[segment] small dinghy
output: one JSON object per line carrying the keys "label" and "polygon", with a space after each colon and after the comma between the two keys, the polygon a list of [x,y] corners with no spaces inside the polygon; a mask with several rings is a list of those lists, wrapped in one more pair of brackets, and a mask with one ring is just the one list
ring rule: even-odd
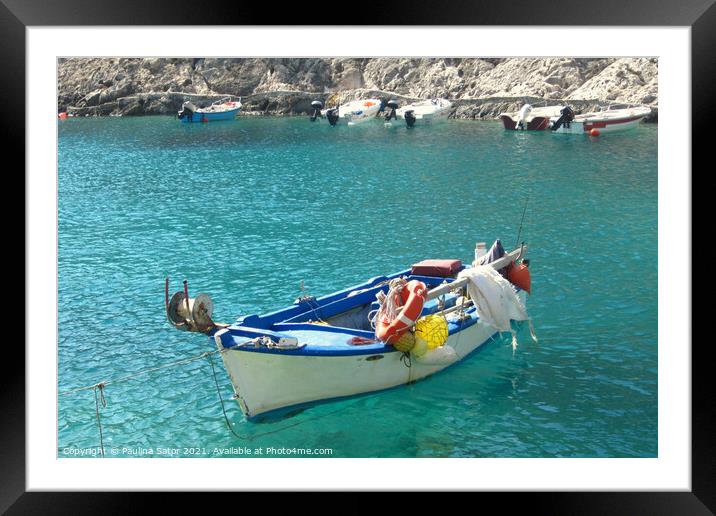
{"label": "small dinghy", "polygon": [[566,106],[562,105],[534,106],[526,103],[521,106],[520,111],[502,113],[498,116],[503,123],[505,129],[510,130],[522,130],[539,131],[549,129],[551,119],[554,117],[559,117],[561,110]]}
{"label": "small dinghy", "polygon": [[239,112],[242,106],[240,97],[237,101],[233,101],[230,97],[226,97],[212,103],[209,107],[203,108],[198,108],[192,101],[185,101],[182,106],[182,109],[178,112],[177,117],[182,123],[196,123],[225,120],[233,120]]}
{"label": "small dinghy", "polygon": [[[416,125],[428,125],[446,121],[452,110],[452,103],[446,99],[442,98],[435,98],[410,104],[400,108],[395,109],[395,113],[394,120],[403,120],[407,127],[412,127]],[[390,111],[386,116],[386,125],[391,122],[390,117]],[[397,106],[397,102],[391,100],[386,106],[390,107],[392,102]]]}
{"label": "small dinghy", "polygon": [[218,347],[242,411],[250,419],[325,401],[378,391],[410,383],[438,372],[464,359],[503,330],[513,332],[511,320],[529,320],[525,309],[526,291],[530,290],[529,261],[523,259],[526,246],[506,254],[498,240],[486,254],[484,243],[476,249],[476,260],[468,267],[457,260],[425,260],[397,273],[375,277],[361,284],[321,297],[303,296],[288,307],[262,315],[245,315],[231,325],[212,322],[212,301],[205,293],[189,299],[187,286],[169,299],[168,278],[166,285],[166,310],[169,321],[178,329],[206,333]]}
{"label": "small dinghy", "polygon": [[383,109],[383,104],[380,99],[370,98],[372,99],[355,100],[338,106],[333,108],[323,109],[323,103],[320,101],[313,101],[311,105],[313,109],[310,119],[313,122],[324,119],[332,126],[339,125],[353,125],[360,124],[375,118],[378,113]]}
{"label": "small dinghy", "polygon": [[602,133],[621,131],[635,128],[645,118],[651,113],[651,107],[640,105],[626,105],[622,104],[609,106],[599,111],[575,115],[573,110],[569,106],[565,106],[560,113],[551,117],[550,129],[556,134],[587,134],[596,136]]}

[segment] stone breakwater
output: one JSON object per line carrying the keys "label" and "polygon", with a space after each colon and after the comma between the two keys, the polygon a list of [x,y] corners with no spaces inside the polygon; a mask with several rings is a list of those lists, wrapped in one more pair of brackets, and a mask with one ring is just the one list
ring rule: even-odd
{"label": "stone breakwater", "polygon": [[615,103],[639,103],[653,107],[651,121],[656,121],[658,114],[658,61],[654,58],[440,58],[431,59],[387,58],[241,58],[70,58],[58,60],[58,110],[77,116],[175,115],[185,99],[204,105],[225,96],[242,97],[243,113],[265,115],[305,115],[311,112],[311,101],[321,100],[330,104],[358,98],[395,98],[401,103],[425,98],[444,97],[453,101],[455,108],[450,117],[468,119],[490,119],[505,111],[517,109],[521,102],[567,101],[580,112]]}

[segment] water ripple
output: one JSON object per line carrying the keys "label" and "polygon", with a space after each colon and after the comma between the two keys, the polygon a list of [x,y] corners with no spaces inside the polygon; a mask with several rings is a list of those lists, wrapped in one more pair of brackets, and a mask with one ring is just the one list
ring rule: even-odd
{"label": "water ripple", "polygon": [[[59,125],[58,355],[60,391],[130,374],[211,349],[208,339],[171,330],[163,316],[163,280],[189,278],[192,292],[209,291],[216,302],[215,319],[229,321],[239,315],[277,309],[297,298],[302,279],[310,294],[321,295],[379,274],[395,271],[427,256],[469,258],[475,241],[502,238],[508,246],[514,245],[526,196],[530,201],[521,237],[532,245],[533,294],[529,307],[541,342],[534,346],[522,328],[515,356],[507,340],[498,339],[469,360],[425,381],[371,396],[313,407],[285,420],[262,424],[247,423],[233,400],[230,382],[217,361],[221,391],[234,431],[250,439],[236,439],[225,426],[209,364],[204,360],[107,387],[102,419],[106,446],[128,448],[119,455],[132,456],[132,448],[204,447],[208,456],[226,456],[217,450],[240,446],[333,448],[338,457],[654,457],[657,452],[657,207],[656,126],[644,126],[633,132],[594,139],[554,135],[507,133],[497,124],[453,120],[441,128],[386,131],[382,126],[330,128],[298,119],[242,119],[234,123],[185,126],[169,118],[69,120]],[[92,390],[59,398],[58,447],[95,447],[99,441]]]}

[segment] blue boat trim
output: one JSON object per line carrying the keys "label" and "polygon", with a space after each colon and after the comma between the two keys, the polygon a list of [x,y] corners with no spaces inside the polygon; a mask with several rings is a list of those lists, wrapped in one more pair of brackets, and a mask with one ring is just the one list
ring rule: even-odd
{"label": "blue boat trim", "polygon": [[[257,328],[270,329],[273,324],[295,318],[303,314],[313,313],[331,303],[343,300],[347,302],[345,306],[349,306],[348,296],[351,292],[369,289],[384,282],[384,288],[387,292],[387,282],[395,278],[404,276],[408,279],[417,279],[424,282],[429,286],[436,286],[445,281],[452,282],[455,278],[450,278],[426,276],[414,276],[410,274],[410,269],[406,269],[387,276],[376,276],[365,282],[321,297],[296,300],[292,306],[284,308],[262,315],[253,314],[241,317],[234,324],[241,326],[247,326]],[[333,307],[339,311],[344,307],[338,304]]]}

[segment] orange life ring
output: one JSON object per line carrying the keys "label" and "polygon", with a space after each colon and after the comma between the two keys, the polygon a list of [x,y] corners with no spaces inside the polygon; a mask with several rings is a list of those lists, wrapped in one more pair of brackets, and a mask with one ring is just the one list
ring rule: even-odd
{"label": "orange life ring", "polygon": [[376,337],[380,340],[387,343],[392,344],[399,339],[401,335],[407,331],[415,322],[419,317],[427,297],[427,287],[423,282],[416,280],[412,280],[404,286],[399,295],[403,306],[400,312],[394,320],[388,320],[384,318],[378,321],[376,329]]}

